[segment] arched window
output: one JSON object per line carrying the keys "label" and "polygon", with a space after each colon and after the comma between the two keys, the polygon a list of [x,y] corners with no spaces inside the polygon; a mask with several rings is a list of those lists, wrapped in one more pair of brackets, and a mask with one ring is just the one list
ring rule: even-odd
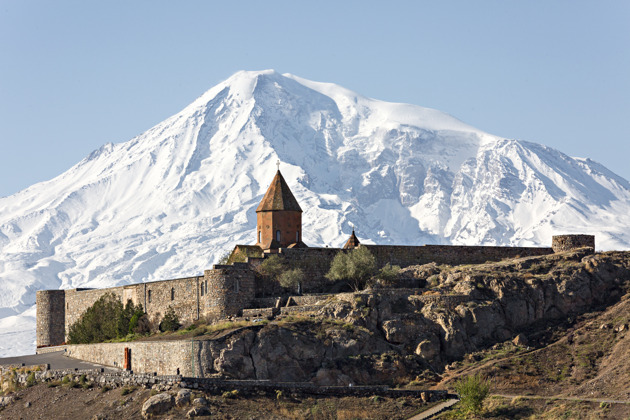
{"label": "arched window", "polygon": [[261,243],[261,231],[258,231],[258,243]]}
{"label": "arched window", "polygon": [[174,288],[171,288],[171,301],[173,301],[175,296],[175,292]]}
{"label": "arched window", "polygon": [[151,290],[148,290],[148,302],[151,303],[151,296],[152,298]]}
{"label": "arched window", "polygon": [[281,234],[280,230],[277,230],[276,233],[276,239],[279,243],[281,240]]}
{"label": "arched window", "polygon": [[203,281],[200,285],[200,295],[203,296],[204,296],[204,285]]}

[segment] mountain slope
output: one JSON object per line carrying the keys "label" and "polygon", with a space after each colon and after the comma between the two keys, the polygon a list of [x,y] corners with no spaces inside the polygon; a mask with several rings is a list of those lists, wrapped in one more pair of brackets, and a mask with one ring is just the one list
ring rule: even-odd
{"label": "mountain slope", "polygon": [[[442,112],[413,105],[387,103],[370,99],[333,84],[318,83],[272,71],[239,72],[202,95],[184,110],[128,142],[104,145],[62,175],[0,200],[0,337],[14,334],[17,323],[33,326],[35,292],[39,289],[107,286],[199,274],[235,243],[254,243],[255,209],[273,176],[276,160],[282,161],[281,170],[304,211],[304,241],[311,246],[340,246],[355,225],[361,241],[404,244],[443,243],[525,245],[549,244],[552,233],[596,233],[598,248],[627,248],[630,243],[630,184],[593,161],[570,158],[560,152],[537,144],[499,138],[475,129]],[[0,356],[16,350],[15,340],[11,338],[7,344],[0,344]],[[33,329],[24,334],[22,349],[33,349]]]}

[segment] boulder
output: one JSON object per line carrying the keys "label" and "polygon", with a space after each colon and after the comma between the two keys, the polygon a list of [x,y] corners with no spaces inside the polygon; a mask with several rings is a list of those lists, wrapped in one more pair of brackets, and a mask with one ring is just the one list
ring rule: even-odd
{"label": "boulder", "polygon": [[185,405],[189,403],[191,398],[191,394],[190,390],[186,389],[181,389],[177,394],[175,398],[175,403],[177,406],[181,406]]}
{"label": "boulder", "polygon": [[167,393],[161,393],[149,398],[142,406],[142,414],[143,418],[151,418],[151,417],[163,414],[170,410],[174,405],[174,400],[173,396]]}
{"label": "boulder", "polygon": [[198,407],[194,407],[190,410],[187,412],[186,416],[187,418],[191,418],[203,416],[209,416],[212,414],[209,408],[205,406],[202,406]]}
{"label": "boulder", "polygon": [[525,347],[529,345],[528,341],[525,335],[521,333],[517,335],[512,341],[514,345],[522,347]]}

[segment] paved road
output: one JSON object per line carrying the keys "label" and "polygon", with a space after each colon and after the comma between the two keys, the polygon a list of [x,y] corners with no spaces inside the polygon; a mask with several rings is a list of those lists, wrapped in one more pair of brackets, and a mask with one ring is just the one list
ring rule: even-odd
{"label": "paved road", "polygon": [[19,365],[23,363],[27,366],[31,365],[50,364],[50,369],[94,369],[103,368],[110,371],[118,371],[118,369],[91,363],[64,356],[65,351],[60,351],[58,352],[54,352],[32,355],[21,356],[5,358],[0,358],[0,365]]}

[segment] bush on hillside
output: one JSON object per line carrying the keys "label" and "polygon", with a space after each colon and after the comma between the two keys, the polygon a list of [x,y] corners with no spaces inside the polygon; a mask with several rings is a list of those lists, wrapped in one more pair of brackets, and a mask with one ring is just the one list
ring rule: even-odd
{"label": "bush on hillside", "polygon": [[81,344],[96,343],[118,338],[122,338],[133,332],[137,325],[137,320],[144,316],[142,305],[134,305],[130,299],[124,307],[118,297],[112,293],[107,293],[102,296],[90,307],[83,313],[79,320],[74,323],[70,328],[68,333],[69,343],[76,344]]}
{"label": "bush on hillside", "polygon": [[462,411],[476,415],[481,413],[483,406],[483,402],[488,395],[490,387],[489,382],[477,373],[476,375],[471,375],[461,379],[455,383],[454,387],[460,398],[460,406]]}
{"label": "bush on hillside", "polygon": [[388,262],[385,266],[380,269],[377,276],[385,285],[394,285],[398,279],[398,275],[401,269],[401,267],[397,265],[392,265]]}
{"label": "bush on hillside", "polygon": [[347,252],[339,252],[332,261],[330,268],[326,276],[329,280],[336,281],[346,281],[351,288],[355,291],[363,290],[367,282],[376,272],[376,259],[366,247],[359,247]]}
{"label": "bush on hillside", "polygon": [[163,318],[159,325],[159,329],[163,332],[170,331],[175,331],[179,329],[181,325],[179,322],[179,319],[174,310],[171,306],[169,306]]}

